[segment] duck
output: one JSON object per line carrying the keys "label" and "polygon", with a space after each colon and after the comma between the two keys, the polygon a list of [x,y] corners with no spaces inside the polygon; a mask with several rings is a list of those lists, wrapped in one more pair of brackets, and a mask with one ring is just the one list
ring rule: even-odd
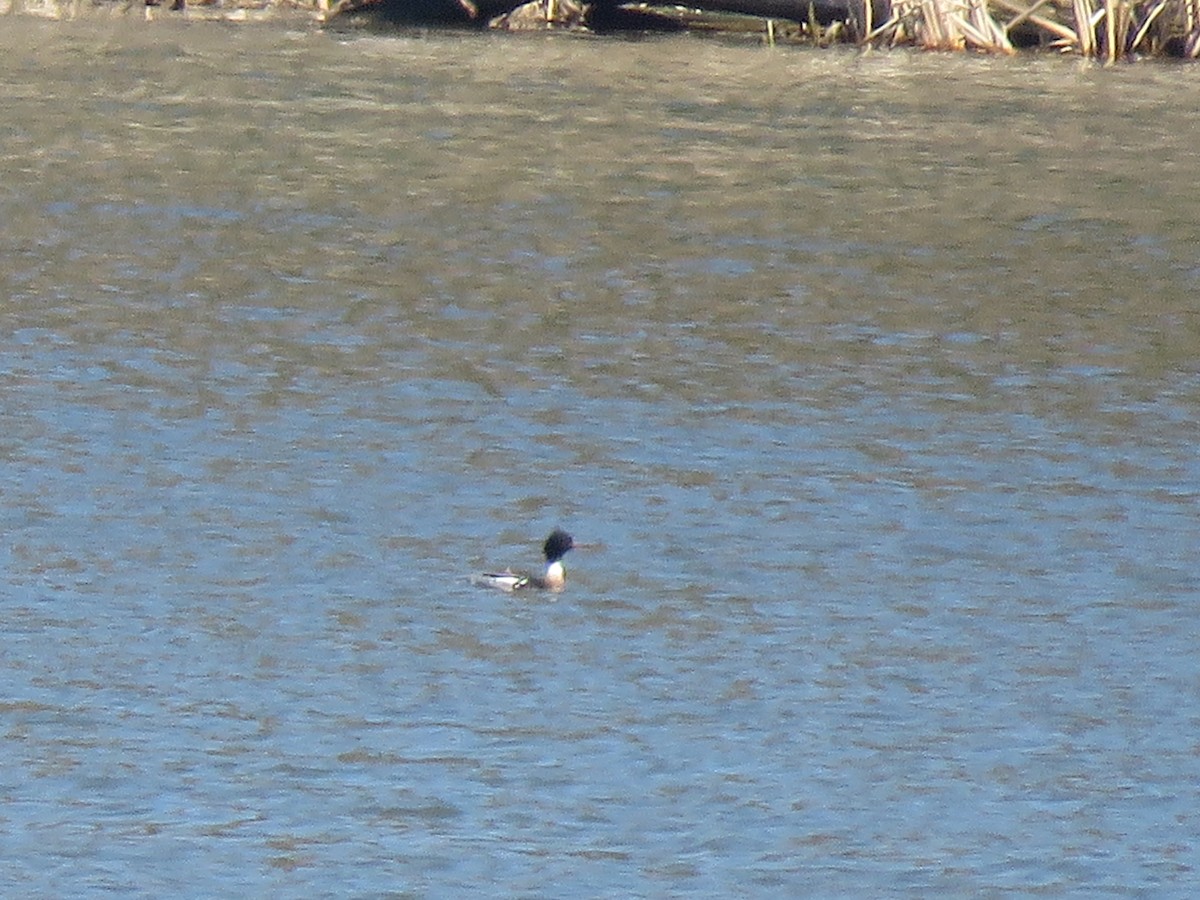
{"label": "duck", "polygon": [[495,588],[509,593],[530,589],[544,590],[561,593],[565,585],[565,572],[562,560],[566,553],[574,547],[573,537],[561,528],[555,528],[543,543],[543,552],[546,562],[546,569],[543,575],[515,572],[510,569],[500,572],[486,572],[471,576],[472,582],[477,585]]}

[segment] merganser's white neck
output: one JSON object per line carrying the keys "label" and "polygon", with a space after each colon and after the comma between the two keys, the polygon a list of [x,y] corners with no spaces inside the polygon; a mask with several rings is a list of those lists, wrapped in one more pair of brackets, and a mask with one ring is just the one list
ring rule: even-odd
{"label": "merganser's white neck", "polygon": [[565,572],[563,564],[561,560],[557,560],[548,564],[545,575],[545,583],[548,588],[554,589],[561,588],[565,583]]}

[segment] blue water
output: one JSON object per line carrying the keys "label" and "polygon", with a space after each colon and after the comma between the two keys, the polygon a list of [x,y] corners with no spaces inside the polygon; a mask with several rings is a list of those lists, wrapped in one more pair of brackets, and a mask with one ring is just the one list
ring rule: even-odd
{"label": "blue water", "polygon": [[[0,887],[20,896],[1192,896],[1199,885],[1197,462],[1197,228],[1185,197],[1149,216],[1130,201],[1196,158],[1195,127],[1157,111],[1099,121],[1127,142],[1170,147],[1138,173],[1118,151],[1095,147],[1085,170],[1070,144],[1009,135],[980,151],[998,90],[1015,116],[1071,135],[1102,115],[1087,75],[1060,63],[769,54],[741,46],[474,41],[455,36],[356,41],[272,28],[230,39],[204,30],[119,33],[26,24],[70,59],[104,36],[110,50],[82,98],[49,75],[37,104],[19,84],[32,50],[7,53],[12,145],[0,193],[6,329],[0,341],[2,564]],[[536,564],[541,539],[560,523],[576,536],[564,595],[512,597],[472,587],[465,575],[483,567]],[[899,131],[877,160],[831,152],[873,126],[836,105],[853,73],[864,109],[886,111]],[[1039,195],[1016,169],[948,187],[945,167],[979,171],[978,154],[1009,155],[1055,175]],[[153,86],[117,87],[128,66],[150,69],[179,51],[190,63]],[[805,95],[805,129],[779,96],[803,68],[832,82]],[[1080,186],[1125,171],[1128,192],[1089,199]],[[570,74],[590,62],[613,80],[611,98]],[[962,104],[948,110],[929,90],[956,71]],[[645,75],[647,58],[688,69],[689,83]],[[798,178],[773,155],[793,142],[810,167]],[[1157,70],[1114,74],[1114,92],[1163,78]],[[910,181],[912,210],[886,186],[894,164]],[[406,176],[384,189],[373,175],[391,158]],[[866,228],[885,206],[900,211],[884,234]],[[419,137],[396,138],[396,103]],[[478,111],[502,99],[514,109],[485,122]],[[926,125],[947,140],[934,167]],[[565,127],[529,135],[540,114]],[[579,92],[576,113],[548,105]]]}

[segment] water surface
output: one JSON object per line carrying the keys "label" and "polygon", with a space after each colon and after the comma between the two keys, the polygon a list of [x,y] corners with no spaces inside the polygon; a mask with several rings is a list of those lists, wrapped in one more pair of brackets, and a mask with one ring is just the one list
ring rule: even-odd
{"label": "water surface", "polygon": [[[1191,182],[1200,157],[1200,78],[1192,67],[1134,66],[1107,71],[1065,60],[770,50],[682,38],[630,42],[414,32],[380,39],[294,27],[11,19],[0,34],[0,297],[3,671],[0,883],[29,895],[532,896],[1192,896],[1199,884],[1197,607],[1200,234]],[[482,565],[536,564],[539,541],[557,523],[594,546],[568,556],[569,590],[556,599],[481,593],[462,576]]]}

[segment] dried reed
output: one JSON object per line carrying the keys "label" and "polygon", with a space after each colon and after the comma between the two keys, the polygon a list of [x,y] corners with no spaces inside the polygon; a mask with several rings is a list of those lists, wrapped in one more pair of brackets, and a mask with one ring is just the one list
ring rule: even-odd
{"label": "dried reed", "polygon": [[1195,58],[1200,57],[1200,0],[1070,0],[1070,27],[1049,17],[1035,14],[1045,6],[1054,11],[1053,0],[1039,0],[1026,9],[1014,0],[990,0],[996,6],[1018,14],[1002,26],[1006,32],[1026,22],[1038,28],[1051,39],[1051,45],[1066,50],[1073,50],[1086,57],[1099,59],[1109,65],[1138,54],[1158,55],[1169,54]]}
{"label": "dried reed", "polygon": [[884,43],[889,46],[912,42],[930,50],[962,50],[969,47],[994,52],[1013,53],[1013,48],[1004,29],[992,17],[987,7],[987,0],[893,0],[891,7],[892,16],[877,28],[867,33],[862,42],[867,44]]}

